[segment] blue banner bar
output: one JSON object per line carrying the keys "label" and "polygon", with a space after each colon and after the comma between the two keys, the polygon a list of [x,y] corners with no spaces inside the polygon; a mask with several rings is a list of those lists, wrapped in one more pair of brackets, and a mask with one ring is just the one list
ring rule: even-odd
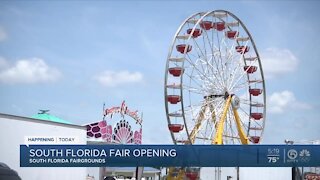
{"label": "blue banner bar", "polygon": [[312,167],[320,166],[320,145],[29,145],[31,146],[20,145],[20,166],[23,167],[111,167],[134,167],[138,166],[161,167],[236,167]]}

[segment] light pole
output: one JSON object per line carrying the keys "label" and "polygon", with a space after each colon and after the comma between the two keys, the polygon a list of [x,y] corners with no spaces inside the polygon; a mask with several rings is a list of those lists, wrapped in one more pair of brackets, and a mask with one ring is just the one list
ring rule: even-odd
{"label": "light pole", "polygon": [[294,141],[292,140],[285,139],[284,141],[286,144],[287,145],[293,145]]}
{"label": "light pole", "polygon": [[[292,180],[295,180],[296,178],[296,172],[297,168],[293,167],[292,168]],[[295,143],[293,142],[295,141],[286,139],[283,141],[287,144],[285,145],[292,145]],[[303,166],[302,168],[302,175],[303,173]]]}

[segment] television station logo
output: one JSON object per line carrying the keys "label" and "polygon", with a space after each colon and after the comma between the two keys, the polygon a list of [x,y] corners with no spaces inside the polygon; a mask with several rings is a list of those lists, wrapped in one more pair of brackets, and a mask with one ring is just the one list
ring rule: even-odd
{"label": "television station logo", "polygon": [[[300,150],[292,148],[288,150],[284,149],[283,148],[284,157],[283,162],[286,163],[306,163],[310,161],[311,159],[311,154],[309,150],[307,149],[300,149]],[[270,163],[274,164],[282,161],[279,160],[282,159],[283,156],[281,156],[281,152],[283,151],[278,148],[268,148],[267,153],[267,157],[268,163]]]}
{"label": "television station logo", "polygon": [[304,149],[305,150],[300,151],[299,155],[302,162],[306,162],[310,161],[310,152],[308,150]]}
{"label": "television station logo", "polygon": [[303,150],[298,151],[294,149],[291,149],[287,151],[287,158],[286,162],[289,163],[307,162],[311,161],[310,160],[311,155],[310,151],[306,149],[301,149]]}

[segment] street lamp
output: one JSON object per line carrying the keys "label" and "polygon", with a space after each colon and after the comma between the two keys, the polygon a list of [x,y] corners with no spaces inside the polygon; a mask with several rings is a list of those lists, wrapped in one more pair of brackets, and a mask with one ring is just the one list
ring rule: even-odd
{"label": "street lamp", "polygon": [[291,145],[295,142],[294,141],[286,139],[284,141],[287,145]]}

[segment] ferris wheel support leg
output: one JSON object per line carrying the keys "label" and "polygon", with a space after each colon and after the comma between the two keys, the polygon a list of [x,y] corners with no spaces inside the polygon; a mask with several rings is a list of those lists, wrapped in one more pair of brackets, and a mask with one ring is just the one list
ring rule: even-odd
{"label": "ferris wheel support leg", "polygon": [[174,175],[174,169],[176,168],[169,168],[168,177],[167,175],[166,180],[183,180],[183,179],[185,175],[185,173],[183,169],[181,169],[179,170],[177,175],[174,176],[173,173]]}
{"label": "ferris wheel support leg", "polygon": [[238,133],[239,136],[242,144],[249,144],[249,141],[243,130],[241,126],[240,118],[238,113],[236,109],[234,108],[233,107],[233,112],[236,122]]}
{"label": "ferris wheel support leg", "polygon": [[218,124],[218,127],[217,127],[215,136],[212,142],[212,144],[216,144],[221,145],[223,142],[223,137],[222,139],[224,129],[224,125],[227,113],[231,103],[231,98],[232,98],[230,94],[227,99],[226,103],[224,107],[223,113]]}
{"label": "ferris wheel support leg", "polygon": [[185,172],[182,168],[179,172],[176,180],[183,180],[185,176]]}
{"label": "ferris wheel support leg", "polygon": [[212,121],[215,125],[215,128],[217,128],[216,119],[215,111],[213,106],[214,105],[210,104],[210,108]]}
{"label": "ferris wheel support leg", "polygon": [[205,105],[201,107],[201,110],[197,119],[196,125],[195,126],[191,132],[190,135],[191,144],[193,144],[195,140],[197,134],[200,128],[202,122],[204,118],[206,107],[206,105]]}

